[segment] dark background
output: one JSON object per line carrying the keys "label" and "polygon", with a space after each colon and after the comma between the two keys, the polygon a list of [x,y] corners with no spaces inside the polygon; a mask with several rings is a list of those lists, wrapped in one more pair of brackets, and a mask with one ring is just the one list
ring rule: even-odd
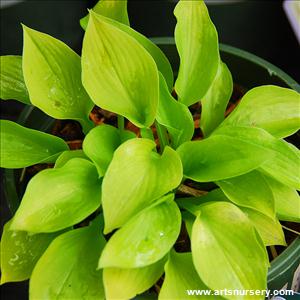
{"label": "dark background", "polygon": [[[225,5],[208,5],[211,17],[217,28],[220,42],[241,48],[259,56],[278,66],[299,82],[300,78],[300,48],[282,7],[282,1],[261,1],[247,0]],[[16,5],[1,9],[1,46],[0,51],[1,55],[16,54],[22,55],[22,37],[21,22],[28,26],[51,35],[62,40],[80,54],[83,32],[79,25],[78,20],[86,14],[88,7],[92,7],[96,1],[73,0],[40,1],[28,0]],[[149,37],[156,36],[172,36],[176,21],[172,12],[176,4],[174,0],[146,1],[138,1],[128,0],[128,6],[129,16],[132,27]],[[1,285],[1,299],[27,299],[27,284],[20,283]],[[16,120],[23,106],[13,101],[1,101],[1,118]],[[10,218],[3,194],[3,189],[1,189],[1,226]]]}

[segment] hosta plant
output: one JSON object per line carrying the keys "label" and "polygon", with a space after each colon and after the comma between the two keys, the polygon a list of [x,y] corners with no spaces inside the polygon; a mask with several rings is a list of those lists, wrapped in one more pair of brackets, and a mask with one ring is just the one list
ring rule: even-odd
{"label": "hosta plant", "polygon": [[[14,216],[4,227],[1,243],[1,283],[30,279],[29,295],[31,299],[131,299],[156,285],[158,299],[188,299],[187,290],[266,290],[269,261],[265,246],[286,244],[280,221],[300,222],[299,197],[296,190],[300,188],[299,167],[300,151],[283,139],[299,130],[300,118],[299,112],[300,96],[295,90],[269,85],[253,88],[246,93],[234,111],[224,120],[224,113],[232,93],[233,83],[229,69],[220,57],[217,33],[203,1],[179,1],[174,11],[177,22],[175,33],[176,46],[180,57],[180,64],[175,82],[171,65],[162,51],[147,38],[130,27],[125,1],[101,0],[80,23],[85,30],[81,57],[61,41],[23,25],[24,39],[23,56],[1,56],[1,96],[3,100],[14,99],[36,107],[55,119],[71,119],[79,122],[85,135],[81,150],[71,150],[63,139],[53,135],[24,127],[8,120],[1,120],[1,168],[19,169],[41,163],[48,164],[48,168],[39,172],[29,181],[19,207]],[[118,127],[107,124],[96,125],[88,118],[94,105],[118,115]],[[200,101],[201,105],[200,127],[203,134],[201,139],[194,140],[194,121],[190,108]],[[124,129],[128,122],[140,129],[138,133]],[[264,299],[263,295],[250,295],[242,299]],[[185,247],[179,247],[185,232],[187,237]],[[241,299],[233,294],[222,297],[229,299]]]}

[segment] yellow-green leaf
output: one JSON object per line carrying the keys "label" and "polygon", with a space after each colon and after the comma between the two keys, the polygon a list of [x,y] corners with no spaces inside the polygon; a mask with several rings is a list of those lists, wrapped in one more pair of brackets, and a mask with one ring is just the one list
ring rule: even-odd
{"label": "yellow-green leaf", "polygon": [[0,56],[0,98],[3,100],[11,100],[9,99],[17,100],[26,104],[30,104],[29,96],[24,80],[22,68],[22,57],[20,56],[6,55],[8,56]]}
{"label": "yellow-green leaf", "polygon": [[105,239],[100,233],[101,228],[97,226],[99,222],[95,221],[92,225],[70,231],[61,235],[54,240],[40,259],[34,269],[30,281],[29,293],[30,299],[55,299],[59,300],[70,299],[94,299],[105,300],[102,279],[102,272],[97,269],[97,264],[98,258],[105,244]]}
{"label": "yellow-green leaf", "polygon": [[86,132],[91,126],[87,117],[92,109],[93,104],[83,87],[81,81],[81,61],[78,55],[64,43],[48,35],[29,28],[23,25],[24,38],[23,59],[23,70],[25,82],[29,93],[31,103],[52,117],[59,119],[73,119],[78,120]]}
{"label": "yellow-green leaf", "polygon": [[90,96],[96,104],[104,109],[111,111],[126,117],[133,123],[139,127],[149,127],[154,121],[158,104],[159,91],[158,90],[158,71],[155,62],[151,56],[140,43],[133,38],[128,34],[112,25],[103,17],[92,12],[90,12],[90,20],[84,38],[82,54],[82,66],[83,72],[82,77],[84,86]]}
{"label": "yellow-green leaf", "polygon": [[213,82],[219,65],[220,57],[219,59],[218,39],[217,32],[209,16],[207,8],[204,1],[188,1],[180,0],[176,6],[174,12],[177,20],[177,24],[175,30],[175,39],[180,58],[180,64],[178,76],[175,85],[175,89],[179,97],[180,101],[187,105],[193,104],[201,100]]}
{"label": "yellow-green leaf", "polygon": [[286,137],[294,133],[300,129],[300,94],[293,90],[276,86],[268,85],[254,88],[246,93],[237,107],[229,116],[222,125],[245,126],[251,126],[263,128],[275,137],[282,138]]}
{"label": "yellow-green leaf", "polygon": [[143,139],[131,139],[122,144],[116,151],[103,179],[102,197],[102,201],[105,223],[105,234],[125,224],[130,218],[143,209],[151,204],[156,200],[178,186],[182,178],[182,167],[180,159],[177,153],[169,147],[166,147],[164,151],[161,155],[153,151],[156,146],[154,142],[148,139]]}
{"label": "yellow-green leaf", "polygon": [[36,263],[52,241],[59,233],[52,233],[31,235],[24,231],[16,231],[10,230],[11,220],[4,225],[1,241],[1,284],[8,282],[13,282],[27,280],[31,275],[33,269]]}
{"label": "yellow-green leaf", "polygon": [[113,235],[108,242],[102,253],[99,263],[100,268],[114,267],[121,268],[135,268],[148,266],[156,262],[164,257],[174,244],[179,234],[181,225],[181,220],[180,211],[173,199],[174,196],[172,194],[160,199],[159,204],[147,208],[134,217]]}
{"label": "yellow-green leaf", "polygon": [[122,269],[118,268],[105,268],[103,271],[103,280],[106,298],[109,299],[130,299],[143,292],[150,288],[160,278],[164,271],[165,257],[159,261],[151,265],[145,267],[139,268]]}
{"label": "yellow-green leaf", "polygon": [[0,120],[1,140],[1,168],[21,168],[40,163],[54,163],[56,159],[60,154],[60,153],[69,149],[67,144],[61,139],[55,136],[24,127],[11,121],[5,120]]}
{"label": "yellow-green leaf", "polygon": [[[127,0],[101,0],[96,3],[92,10],[96,13],[117,21],[124,24],[129,26],[129,20],[127,10]],[[89,14],[87,14],[84,18],[80,19],[80,23],[81,27],[85,30],[88,24],[89,18]]]}
{"label": "yellow-green leaf", "polygon": [[101,181],[98,180],[98,174],[96,168],[92,163],[85,159],[79,158],[74,158],[65,163],[65,165],[59,168],[43,170],[33,177],[28,184],[25,193],[11,225],[11,229],[16,230],[23,230],[36,233],[41,232],[53,232],[76,224],[83,220],[96,210],[100,206],[101,196]]}
{"label": "yellow-green leaf", "polygon": [[[265,290],[267,286],[267,272],[269,264],[268,257],[266,251],[263,247],[252,224],[245,214],[238,208],[234,205],[228,202],[210,202],[202,205],[200,212],[193,226],[191,242],[193,261],[198,274],[205,284],[213,290]],[[242,298],[246,300],[264,299],[263,295],[249,295]],[[240,299],[239,295],[230,295],[226,294],[226,299]]]}

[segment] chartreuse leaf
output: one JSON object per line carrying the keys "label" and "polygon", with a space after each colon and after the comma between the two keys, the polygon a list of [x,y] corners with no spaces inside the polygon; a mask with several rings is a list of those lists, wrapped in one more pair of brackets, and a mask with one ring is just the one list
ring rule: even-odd
{"label": "chartreuse leaf", "polygon": [[273,245],[286,245],[284,234],[281,225],[278,220],[277,218],[271,218],[268,216],[256,210],[251,209],[249,208],[241,207],[241,209],[248,217],[258,232],[263,241],[266,246]]}
{"label": "chartreuse leaf", "polygon": [[93,161],[97,168],[99,175],[103,176],[111,161],[113,156],[114,152],[124,140],[136,137],[135,134],[129,131],[121,131],[114,127],[110,125],[103,124],[94,128],[88,133],[83,142],[83,150],[86,155]]}
{"label": "chartreuse leaf", "polygon": [[[135,268],[149,266],[164,257],[174,244],[179,234],[181,225],[181,218],[180,211],[173,199],[174,195],[170,194],[160,199],[159,204],[147,208],[128,221],[125,225],[114,234],[108,242],[102,253],[99,263],[100,268],[114,267],[121,268]],[[114,208],[118,208],[117,203]]]}
{"label": "chartreuse leaf", "polygon": [[0,59],[0,98],[3,100],[11,100],[9,99],[17,100],[21,102],[26,104],[30,104],[28,92],[24,81],[22,67],[22,57],[20,56],[6,55],[8,56],[1,56]]}
{"label": "chartreuse leaf", "polygon": [[116,151],[103,179],[102,194],[102,201],[105,223],[105,234],[125,224],[131,217],[180,184],[182,177],[182,167],[180,159],[177,153],[169,147],[165,147],[163,154],[161,155],[153,151],[156,145],[152,140],[139,138],[141,139],[132,139],[122,144]]}
{"label": "chartreuse leaf", "polygon": [[212,84],[206,93],[201,100],[201,105],[202,109],[201,112],[201,116],[200,127],[205,136],[209,136],[212,132],[224,119],[225,112],[227,105],[232,93],[233,85],[232,77],[230,72],[228,68],[224,63],[220,62],[217,73],[214,80]]}
{"label": "chartreuse leaf", "polygon": [[[234,205],[228,202],[210,202],[203,205],[197,218],[193,226],[192,232],[191,245],[194,265],[200,277],[207,286],[214,290],[221,290],[225,289],[232,290],[262,290],[266,289],[267,283],[267,272],[269,264],[267,254],[260,241],[252,224],[245,214]],[[247,295],[242,299],[262,299],[262,296]],[[239,295],[227,295],[226,299],[240,299]]]}
{"label": "chartreuse leaf", "polygon": [[158,71],[155,62],[149,53],[136,40],[126,33],[107,22],[105,18],[90,11],[90,20],[84,38],[82,54],[82,78],[84,86],[92,99],[98,106],[126,117],[133,123],[139,127],[149,127],[154,121],[158,104]]}
{"label": "chartreuse leaf", "polygon": [[109,299],[129,299],[133,298],[137,295],[145,291],[155,284],[156,281],[160,278],[164,271],[164,266],[166,259],[164,258],[151,265],[145,267],[139,268],[124,269],[116,268],[105,268],[103,271],[103,280],[106,298]]}
{"label": "chartreuse leaf", "polygon": [[156,64],[159,71],[161,72],[165,79],[167,84],[170,91],[172,90],[173,86],[174,77],[172,68],[170,62],[160,48],[153,43],[153,42],[143,35],[136,31],[130,27],[123,24],[112,19],[106,18],[102,16],[102,19],[106,22],[114,26],[128,34],[143,46],[153,58]]}
{"label": "chartreuse leaf", "polygon": [[214,135],[228,136],[235,136],[235,138],[246,141],[248,140],[252,140],[252,142],[262,146],[267,150],[271,151],[269,159],[264,162],[260,167],[262,171],[270,175],[276,179],[289,186],[295,188],[300,189],[300,151],[292,145],[282,140],[279,140],[264,130],[256,127],[223,126],[215,131]]}
{"label": "chartreuse leaf", "polygon": [[296,190],[287,186],[272,178],[268,176],[265,176],[265,180],[266,179],[273,193],[275,201],[275,207],[276,213],[279,219],[285,221],[300,222],[300,199],[299,195]]}
{"label": "chartreuse leaf", "polygon": [[237,107],[224,122],[222,125],[245,126],[252,126],[259,127],[264,129],[274,136],[280,138],[286,137],[294,133],[300,129],[300,112],[299,108],[300,104],[300,94],[290,89],[269,85],[254,88],[247,92],[243,97],[240,103]]}
{"label": "chartreuse leaf", "polygon": [[81,68],[80,57],[64,43],[48,35],[23,26],[24,36],[23,61],[23,70],[25,82],[30,96],[31,103],[52,117],[59,119],[74,119],[79,121],[86,132],[90,126],[88,116],[93,106],[93,104],[83,87],[81,81]]}
{"label": "chartreuse leaf", "polygon": [[99,181],[97,171],[94,165],[85,159],[77,158],[73,158],[60,168],[43,170],[33,177],[28,184],[19,208],[14,217],[11,227],[12,230],[23,230],[31,232],[53,232],[75,224],[81,221],[91,214],[100,206],[101,196],[101,181]]}
{"label": "chartreuse leaf", "polygon": [[175,85],[175,89],[179,97],[180,101],[187,105],[193,104],[201,100],[213,82],[219,65],[220,57],[219,59],[218,39],[217,32],[214,25],[210,19],[208,11],[204,1],[179,1],[175,8],[174,13],[177,20],[177,24],[175,28],[175,39],[180,58],[180,66],[178,76]]}
{"label": "chartreuse leaf", "polygon": [[29,278],[36,263],[51,242],[59,233],[53,233],[30,235],[26,232],[22,231],[10,231],[11,220],[4,225],[3,233],[1,239],[1,284],[8,282],[22,281]]}
{"label": "chartreuse leaf", "polygon": [[[101,0],[97,2],[97,3],[93,8],[92,10],[96,13],[112,19],[129,26],[129,20],[127,10],[127,0],[121,0],[123,1],[115,0]],[[87,14],[84,18],[80,19],[80,23],[81,27],[85,30],[88,24],[89,18],[89,14]]]}
{"label": "chartreuse leaf", "polygon": [[97,269],[97,262],[100,254],[105,244],[105,238],[101,236],[98,222],[94,221],[92,225],[70,231],[61,235],[54,240],[40,259],[34,269],[30,281],[30,286],[29,291],[30,299],[104,299],[104,290],[102,280],[102,272]]}
{"label": "chartreuse leaf", "polygon": [[77,158],[88,159],[86,155],[84,154],[83,150],[69,150],[61,153],[61,154],[57,159],[55,163],[55,168],[59,168],[65,165],[70,159]]}
{"label": "chartreuse leaf", "polygon": [[239,138],[239,132],[237,131],[235,135],[230,136],[226,135],[213,135],[206,139],[199,141],[192,141],[184,143],[177,149],[177,153],[180,155],[183,166],[184,177],[185,176],[196,181],[203,182],[215,181],[230,178],[244,174],[258,167],[273,155],[272,151],[262,145],[261,144],[259,138],[258,140],[246,138]]}
{"label": "chartreuse leaf", "polygon": [[[195,299],[199,299],[200,295],[189,295],[187,290],[206,290],[210,292],[208,287],[204,284],[197,273],[193,264],[192,257],[191,253],[177,253],[174,251],[170,251],[169,258],[165,266],[165,278],[161,289],[159,295],[158,300],[180,300]],[[202,293],[201,299],[211,299],[213,298]],[[220,299],[215,297],[213,299]]]}
{"label": "chartreuse leaf", "polygon": [[166,127],[171,137],[172,145],[175,149],[184,142],[191,140],[194,132],[194,124],[192,115],[188,108],[183,104],[175,100],[171,95],[168,90],[164,77],[160,73],[160,91],[159,104],[156,118],[158,122]]}
{"label": "chartreuse leaf", "polygon": [[259,171],[255,170],[246,174],[225,180],[219,181],[217,183],[225,194],[231,201],[240,206],[253,209],[262,213],[274,219],[275,215],[275,206],[274,199],[272,191],[269,186],[263,175]]}
{"label": "chartreuse leaf", "polygon": [[21,168],[40,163],[53,163],[62,151],[69,149],[67,144],[60,138],[32,129],[26,128],[11,121],[5,120],[0,120],[1,140],[1,168]]}

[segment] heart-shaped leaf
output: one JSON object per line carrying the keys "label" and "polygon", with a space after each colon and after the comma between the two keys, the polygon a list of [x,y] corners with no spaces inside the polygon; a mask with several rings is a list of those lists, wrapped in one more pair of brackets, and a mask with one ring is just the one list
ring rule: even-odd
{"label": "heart-shaped leaf", "polygon": [[101,236],[98,222],[89,226],[73,230],[61,235],[54,240],[40,259],[33,271],[30,281],[30,286],[29,293],[31,299],[104,299],[104,290],[102,280],[102,272],[97,270],[97,262],[100,254],[105,244],[105,238]]}
{"label": "heart-shaped leaf", "polygon": [[275,215],[275,206],[274,199],[272,191],[269,186],[263,175],[258,171],[254,170],[254,171],[248,173],[240,176],[220,181],[217,182],[217,183],[225,194],[231,201],[240,206],[253,209],[262,213],[274,219]]}
{"label": "heart-shaped leaf", "polygon": [[239,139],[244,141],[251,140],[252,142],[262,146],[267,150],[271,151],[269,159],[264,162],[260,167],[260,169],[288,186],[295,188],[300,189],[300,151],[294,146],[282,140],[279,140],[264,130],[256,127],[222,126],[215,131],[213,135],[221,135],[234,136]]}
{"label": "heart-shaped leaf", "polygon": [[165,257],[159,261],[151,265],[145,267],[139,268],[124,269],[116,268],[105,268],[103,271],[103,280],[106,298],[109,299],[133,299],[136,295],[145,291],[155,284],[156,281],[160,278],[164,271]]}
{"label": "heart-shaped leaf", "polygon": [[263,128],[275,137],[282,138],[291,135],[300,129],[300,112],[299,108],[300,104],[300,94],[290,89],[269,85],[254,88],[247,92],[243,97],[240,103],[234,111],[229,116],[222,125],[253,126]]}
{"label": "heart-shaped leaf", "polygon": [[67,144],[62,139],[36,130],[29,129],[7,120],[0,120],[1,138],[1,168],[21,168],[33,165],[39,163],[54,163],[59,154],[64,151],[69,149]]}
{"label": "heart-shaped leaf", "polygon": [[[124,24],[129,26],[129,20],[127,10],[127,0],[121,0],[123,1],[115,0],[101,0],[96,3],[92,10],[96,13],[117,21]],[[81,27],[85,30],[88,24],[89,18],[89,14],[87,14],[84,18],[80,19],[80,23]]]}
{"label": "heart-shaped leaf", "polygon": [[265,176],[265,180],[266,179],[272,191],[275,202],[275,207],[276,213],[279,219],[285,221],[300,222],[300,199],[299,195],[296,190],[287,186],[272,178],[268,176]]}
{"label": "heart-shaped leaf", "polygon": [[23,230],[31,232],[53,232],[73,225],[83,220],[93,212],[100,206],[101,196],[101,181],[98,180],[98,174],[94,165],[90,162],[84,159],[78,158],[73,158],[66,163],[63,167],[55,169],[48,169],[40,172],[32,178],[27,187],[21,203],[12,222],[11,229],[16,230]]}
{"label": "heart-shaped leaf", "polygon": [[174,195],[171,194],[160,199],[161,203],[147,208],[133,218],[114,234],[108,242],[102,253],[99,263],[100,268],[114,267],[121,268],[135,268],[149,266],[164,257],[174,244],[179,234],[181,225],[181,220],[180,211],[173,199]]}
{"label": "heart-shaped leaf", "polygon": [[185,176],[196,181],[203,182],[215,181],[229,178],[241,175],[259,167],[261,165],[273,155],[272,151],[262,145],[259,139],[257,141],[249,138],[239,138],[239,131],[237,130],[235,134],[231,136],[227,135],[213,135],[206,139],[199,141],[193,141],[182,144],[177,150],[178,154],[180,155],[183,166],[183,171]]}
{"label": "heart-shaped leaf", "polygon": [[136,137],[135,134],[129,131],[121,131],[114,127],[109,125],[103,124],[93,129],[88,133],[83,142],[83,150],[86,155],[93,161],[97,168],[99,175],[102,176],[104,175],[112,159],[114,152],[124,140]]}
{"label": "heart-shaped leaf", "polygon": [[194,124],[192,115],[188,108],[183,104],[175,100],[171,95],[168,90],[166,82],[163,76],[160,74],[160,93],[159,104],[156,118],[158,122],[166,127],[171,137],[172,145],[175,149],[184,142],[191,140],[194,132]]}
{"label": "heart-shaped leaf", "polygon": [[174,13],[177,20],[177,24],[175,30],[175,39],[180,58],[180,66],[178,76],[175,85],[175,89],[179,97],[180,101],[187,105],[193,104],[201,100],[213,82],[216,75],[220,60],[219,55],[217,31],[210,18],[204,1],[179,1],[175,8]]}
{"label": "heart-shaped leaf", "polygon": [[47,248],[51,242],[59,233],[41,234],[30,235],[26,232],[22,231],[14,231],[10,230],[11,220],[4,225],[4,227],[1,239],[1,284],[8,282],[22,281],[28,279],[37,261]]}
{"label": "heart-shaped leaf", "polygon": [[286,246],[285,238],[284,233],[280,224],[277,218],[271,218],[260,212],[259,211],[248,208],[242,207],[241,209],[248,217],[258,232],[263,241],[266,246],[273,245],[281,245]]}
{"label": "heart-shaped leaf", "polygon": [[[161,289],[159,295],[158,300],[166,300],[199,299],[199,296],[202,299],[211,299],[211,296],[207,296],[204,292],[201,296],[192,293],[193,290],[197,291],[204,290],[208,292],[211,292],[208,287],[204,284],[197,273],[193,264],[192,257],[191,253],[177,253],[171,250],[168,261],[165,266],[165,278]],[[219,299],[220,297],[215,297],[212,299]]]}
{"label": "heart-shaped leaf", "polygon": [[105,223],[105,234],[123,225],[134,215],[146,207],[165,194],[178,186],[182,178],[182,167],[180,159],[177,153],[169,147],[166,147],[162,156],[152,150],[156,147],[154,142],[148,139],[131,139],[120,146],[116,151],[104,177],[102,189],[102,200]]}
{"label": "heart-shaped leaf", "polygon": [[6,55],[8,56],[0,56],[0,63],[1,67],[0,72],[0,98],[3,100],[17,100],[25,104],[30,104],[28,92],[24,81],[22,67],[22,57],[20,56]]}
{"label": "heart-shaped leaf", "polygon": [[[207,286],[214,290],[265,290],[267,285],[267,272],[269,263],[266,251],[263,247],[252,224],[245,214],[234,205],[228,202],[210,202],[203,205],[197,218],[193,226],[191,244],[194,265],[200,277]],[[262,299],[261,295],[249,295],[242,298],[245,299]],[[226,299],[240,299],[240,295],[230,295],[226,294]]]}
{"label": "heart-shaped leaf", "polygon": [[201,114],[200,127],[204,135],[205,136],[209,136],[212,132],[224,119],[225,112],[227,105],[232,93],[233,87],[233,83],[231,74],[228,68],[224,63],[220,62],[217,73],[212,84],[206,93],[201,100]]}
{"label": "heart-shaped leaf", "polygon": [[52,117],[59,119],[73,119],[78,120],[86,132],[92,126],[88,116],[93,106],[93,104],[83,87],[81,81],[81,68],[80,57],[64,43],[48,35],[23,26],[24,36],[23,61],[23,70],[25,82],[30,96],[31,103]]}
{"label": "heart-shaped leaf", "polygon": [[90,12],[90,20],[84,38],[82,54],[82,67],[83,71],[82,76],[84,86],[95,103],[102,108],[124,116],[139,127],[149,127],[154,121],[158,104],[158,71],[155,62],[149,53],[133,38],[128,34],[112,25],[103,17],[92,12]]}
{"label": "heart-shaped leaf", "polygon": [[65,165],[70,159],[77,158],[88,159],[86,155],[84,154],[83,150],[68,150],[70,151],[65,151],[61,153],[59,157],[57,159],[55,163],[55,168],[59,168]]}

